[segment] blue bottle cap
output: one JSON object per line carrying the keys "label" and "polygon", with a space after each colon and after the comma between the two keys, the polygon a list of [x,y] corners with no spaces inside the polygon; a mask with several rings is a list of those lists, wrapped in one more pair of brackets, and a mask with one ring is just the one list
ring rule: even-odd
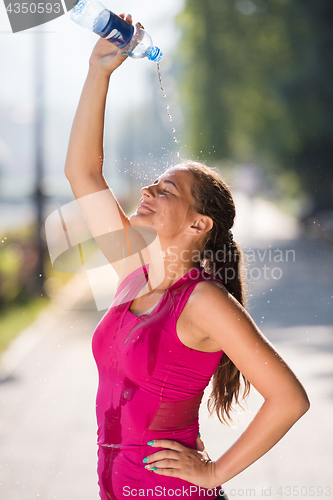
{"label": "blue bottle cap", "polygon": [[154,46],[150,49],[150,50],[148,54],[147,53],[147,58],[151,61],[158,63],[162,58],[163,54],[161,50],[158,47]]}

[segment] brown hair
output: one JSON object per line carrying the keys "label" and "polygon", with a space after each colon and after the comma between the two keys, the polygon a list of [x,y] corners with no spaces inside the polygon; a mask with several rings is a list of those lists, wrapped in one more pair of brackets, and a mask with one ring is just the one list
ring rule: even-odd
{"label": "brown hair", "polygon": [[[241,274],[241,252],[234,239],[231,231],[236,213],[234,201],[230,190],[221,177],[218,170],[193,161],[187,161],[181,165],[186,166],[196,180],[192,184],[193,209],[200,214],[209,216],[213,221],[213,227],[207,234],[201,246],[200,253],[201,265],[207,273],[222,280],[228,292],[234,296],[241,305],[245,307],[245,297],[243,280]],[[213,376],[212,382],[213,386],[207,405],[210,413],[216,412],[219,419],[223,424],[232,419],[229,412],[233,410],[233,402],[240,405],[241,373],[224,352]],[[249,395],[250,385],[249,381],[242,375],[244,387],[242,399]],[[223,259],[218,257],[222,253]]]}

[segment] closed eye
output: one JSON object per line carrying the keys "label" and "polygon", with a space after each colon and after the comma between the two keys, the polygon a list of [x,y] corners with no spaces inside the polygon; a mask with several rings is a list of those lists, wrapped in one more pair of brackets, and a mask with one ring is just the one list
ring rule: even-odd
{"label": "closed eye", "polygon": [[[175,194],[171,192],[164,189],[164,190],[161,191],[161,193],[173,194]],[[156,179],[153,183],[153,185],[157,184],[159,181],[159,179]],[[171,181],[165,180],[163,182],[169,182]]]}

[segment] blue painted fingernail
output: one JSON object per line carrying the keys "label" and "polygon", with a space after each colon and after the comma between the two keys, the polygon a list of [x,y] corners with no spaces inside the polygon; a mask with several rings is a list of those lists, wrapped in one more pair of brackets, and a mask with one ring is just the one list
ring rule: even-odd
{"label": "blue painted fingernail", "polygon": [[154,443],[154,441],[150,441],[146,443],[148,444],[146,445],[148,445],[152,446]]}
{"label": "blue painted fingernail", "polygon": [[198,436],[201,437],[200,431],[199,433],[198,431]]}
{"label": "blue painted fingernail", "polygon": [[156,467],[152,467],[152,469],[150,470],[157,471],[157,468]]}
{"label": "blue painted fingernail", "polygon": [[121,52],[121,56],[122,54],[123,56],[128,54],[125,52]]}
{"label": "blue painted fingernail", "polygon": [[142,27],[142,24],[139,22],[137,22],[138,25]]}
{"label": "blue painted fingernail", "polygon": [[146,457],[143,459],[143,463],[147,463],[148,461],[148,457]]}

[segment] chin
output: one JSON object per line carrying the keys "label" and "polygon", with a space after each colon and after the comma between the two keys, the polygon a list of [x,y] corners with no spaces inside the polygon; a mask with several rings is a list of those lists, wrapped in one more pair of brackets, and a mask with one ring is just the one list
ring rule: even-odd
{"label": "chin", "polygon": [[135,212],[129,216],[129,219],[132,226],[136,226],[134,225],[140,226],[147,225],[149,226],[149,224],[147,224],[147,222],[144,217],[144,214],[141,214],[137,212]]}

